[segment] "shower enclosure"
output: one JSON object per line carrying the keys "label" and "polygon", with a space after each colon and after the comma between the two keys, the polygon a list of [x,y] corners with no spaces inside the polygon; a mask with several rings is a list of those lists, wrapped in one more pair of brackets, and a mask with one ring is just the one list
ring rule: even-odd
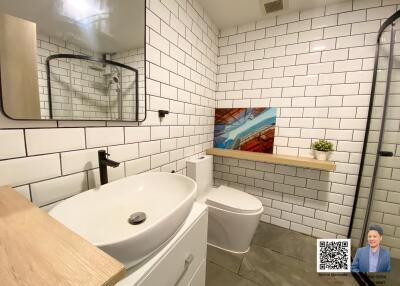
{"label": "shower enclosure", "polygon": [[356,274],[356,279],[366,285],[400,285],[400,142],[400,19],[400,10],[384,22],[379,31],[376,46],[373,78],[367,124],[360,167],[355,196],[355,201],[349,233],[352,243],[352,252],[354,256],[356,248],[368,245],[367,238],[368,227],[372,224],[379,224],[384,230],[383,239],[381,245],[390,251],[391,259],[391,273],[379,273]]}
{"label": "shower enclosure", "polygon": [[126,120],[139,121],[140,105],[139,99],[138,70],[134,68],[118,62],[110,60],[82,55],[64,54],[56,54],[48,57],[46,61],[48,96],[48,101],[40,108],[45,111],[49,119],[57,119],[72,120],[76,119],[83,120],[88,119],[93,120]]}

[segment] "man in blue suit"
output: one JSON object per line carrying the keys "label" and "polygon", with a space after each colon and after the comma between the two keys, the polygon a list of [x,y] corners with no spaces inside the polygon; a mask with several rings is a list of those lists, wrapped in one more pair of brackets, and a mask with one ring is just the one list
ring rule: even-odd
{"label": "man in blue suit", "polygon": [[355,256],[352,263],[351,268],[352,272],[390,272],[390,256],[389,252],[379,245],[382,240],[383,230],[381,226],[375,225],[370,225],[368,232],[368,242],[369,246],[358,248]]}

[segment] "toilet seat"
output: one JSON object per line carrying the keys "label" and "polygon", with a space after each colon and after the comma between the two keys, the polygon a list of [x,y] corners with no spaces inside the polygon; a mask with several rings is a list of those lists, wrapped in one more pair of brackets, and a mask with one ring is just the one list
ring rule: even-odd
{"label": "toilet seat", "polygon": [[207,205],[212,206],[229,211],[239,213],[246,214],[250,214],[260,212],[263,208],[261,203],[258,199],[247,193],[246,193],[223,185],[217,188],[213,188],[208,194],[205,201]]}

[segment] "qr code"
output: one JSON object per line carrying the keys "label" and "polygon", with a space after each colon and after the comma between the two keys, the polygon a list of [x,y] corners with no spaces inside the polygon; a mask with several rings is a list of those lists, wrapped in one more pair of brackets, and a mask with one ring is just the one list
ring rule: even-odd
{"label": "qr code", "polygon": [[350,259],[350,252],[351,244],[350,239],[317,239],[317,272],[350,272],[351,268]]}

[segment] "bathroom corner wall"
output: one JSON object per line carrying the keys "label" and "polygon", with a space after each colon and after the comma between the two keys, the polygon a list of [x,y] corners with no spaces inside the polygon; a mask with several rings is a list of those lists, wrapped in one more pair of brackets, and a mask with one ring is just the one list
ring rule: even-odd
{"label": "bathroom corner wall", "polygon": [[[215,100],[218,42],[218,31],[201,7],[195,1],[177,0],[147,0],[146,52],[147,64],[146,68],[147,76],[146,84],[148,104],[147,120],[142,123],[63,121],[13,121],[0,114],[0,185],[11,185],[37,205],[49,209],[58,201],[88,189],[99,185],[97,154],[98,149],[107,149],[112,159],[123,163],[117,168],[108,170],[111,181],[130,175],[148,171],[177,171],[185,174],[186,159],[200,153],[212,146]],[[170,110],[170,114],[160,121],[158,117],[158,109]]]}
{"label": "bathroom corner wall", "polygon": [[[311,156],[310,144],[314,140],[324,138],[335,143],[335,151],[331,159],[337,163],[336,173],[218,157],[214,161],[216,183],[232,185],[260,198],[264,206],[263,221],[318,237],[346,237],[349,226],[361,155],[368,108],[377,32],[382,22],[398,9],[399,1],[372,0],[360,1],[355,0],[315,9],[288,14],[222,30],[219,40],[217,108],[244,107],[278,107],[274,153],[301,156]],[[386,207],[387,202],[382,202],[382,208]]]}

